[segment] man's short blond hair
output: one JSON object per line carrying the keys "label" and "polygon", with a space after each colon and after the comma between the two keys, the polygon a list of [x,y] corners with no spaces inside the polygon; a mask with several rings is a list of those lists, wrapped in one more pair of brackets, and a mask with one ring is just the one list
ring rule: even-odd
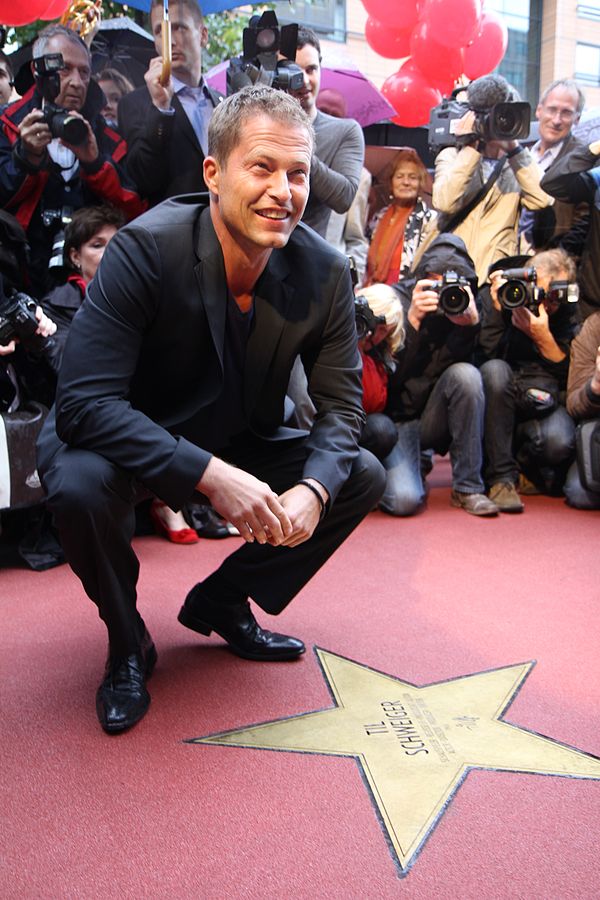
{"label": "man's short blond hair", "polygon": [[314,132],[311,122],[299,103],[286,92],[260,85],[246,87],[227,98],[216,107],[211,117],[208,132],[208,154],[214,157],[220,165],[224,167],[233,149],[240,143],[246,121],[253,116],[265,116],[290,127],[300,127],[305,131],[312,147],[314,146]]}

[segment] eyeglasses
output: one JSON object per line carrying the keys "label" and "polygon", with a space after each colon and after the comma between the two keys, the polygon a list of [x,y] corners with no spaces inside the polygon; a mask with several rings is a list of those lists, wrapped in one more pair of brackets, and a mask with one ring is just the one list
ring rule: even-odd
{"label": "eyeglasses", "polygon": [[554,117],[558,115],[561,120],[568,121],[572,121],[577,114],[577,110],[561,109],[553,106],[543,107],[545,113],[550,116]]}

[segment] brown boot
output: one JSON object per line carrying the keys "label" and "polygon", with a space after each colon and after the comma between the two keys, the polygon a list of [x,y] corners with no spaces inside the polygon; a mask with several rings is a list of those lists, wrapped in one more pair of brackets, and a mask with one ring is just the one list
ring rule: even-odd
{"label": "brown boot", "polygon": [[495,503],[482,493],[463,493],[452,490],[451,497],[451,505],[454,507],[459,507],[471,514],[477,516],[489,517],[498,515],[499,510]]}

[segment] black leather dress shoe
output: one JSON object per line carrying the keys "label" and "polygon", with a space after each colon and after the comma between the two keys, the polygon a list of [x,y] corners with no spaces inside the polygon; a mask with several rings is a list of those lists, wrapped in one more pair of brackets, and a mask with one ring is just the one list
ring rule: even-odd
{"label": "black leather dress shoe", "polygon": [[226,603],[215,603],[201,593],[201,588],[198,584],[188,594],[178,616],[178,621],[185,626],[197,632],[209,636],[213,630],[226,641],[233,652],[243,658],[262,661],[280,661],[293,659],[305,652],[305,645],[299,639],[265,630],[259,626],[250,609],[249,601],[244,601],[238,604]]}
{"label": "black leather dress shoe", "polygon": [[145,714],[149,707],[151,698],[144,683],[151,675],[157,660],[156,649],[148,632],[146,630],[139,652],[123,657],[109,656],[106,663],[105,676],[96,694],[96,707],[98,718],[103,729],[110,734],[120,733],[136,724]]}

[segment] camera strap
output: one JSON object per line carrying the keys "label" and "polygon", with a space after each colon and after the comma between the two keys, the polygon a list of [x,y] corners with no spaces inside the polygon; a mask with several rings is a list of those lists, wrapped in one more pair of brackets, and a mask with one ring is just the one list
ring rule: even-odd
{"label": "camera strap", "polygon": [[467,204],[460,210],[450,218],[441,231],[446,232],[453,232],[466,218],[471,212],[485,197],[498,179],[508,157],[504,156],[497,161],[492,172],[487,180]]}

